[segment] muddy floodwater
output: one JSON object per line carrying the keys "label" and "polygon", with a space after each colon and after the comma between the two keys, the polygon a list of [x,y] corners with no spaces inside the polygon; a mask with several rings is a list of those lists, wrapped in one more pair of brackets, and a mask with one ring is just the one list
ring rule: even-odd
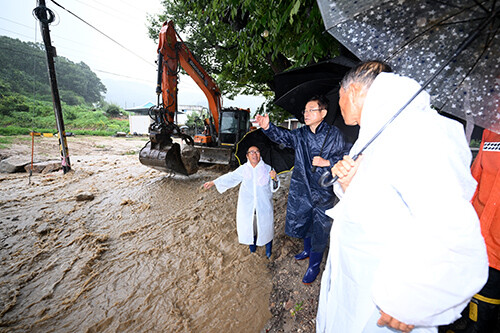
{"label": "muddy floodwater", "polygon": [[[172,175],[151,169],[139,163],[137,153],[146,141],[114,138],[108,142],[87,140],[83,144],[76,136],[68,141],[72,171],[64,175],[60,172],[34,175],[29,178],[27,173],[0,174],[0,332],[259,332],[270,318],[269,297],[272,287],[268,260],[260,246],[255,254],[250,254],[247,246],[238,243],[235,224],[237,188],[220,195],[214,188],[208,191],[201,189],[201,185],[223,173],[220,168],[206,167],[190,177]],[[58,157],[57,138],[40,138],[35,147],[35,158],[46,159],[48,154]]]}

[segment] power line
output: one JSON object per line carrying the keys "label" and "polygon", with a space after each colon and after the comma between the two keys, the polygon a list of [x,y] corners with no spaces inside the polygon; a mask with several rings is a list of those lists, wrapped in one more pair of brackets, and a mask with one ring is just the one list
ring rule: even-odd
{"label": "power line", "polygon": [[154,65],[150,62],[126,47],[100,30],[98,29],[94,26],[78,16],[55,1],[53,0],[49,0],[51,1],[56,5],[64,10],[92,28],[124,49],[142,60],[147,63],[154,67],[157,67]]}
{"label": "power line", "polygon": [[[35,52],[31,52],[27,55],[26,52],[19,51],[11,48],[0,46],[0,50],[4,50],[9,51],[13,53],[20,54],[26,56],[26,55],[30,57],[42,59],[46,59],[45,58],[42,54],[36,54]],[[154,82],[151,80],[146,80],[141,78],[129,76],[121,74],[111,72],[98,69],[94,69],[94,71],[116,76],[132,79],[132,80],[145,82],[149,83]],[[72,63],[76,65],[78,65],[72,61],[68,59]]]}
{"label": "power line", "polygon": [[95,70],[95,71],[108,74],[115,76],[117,76],[131,79],[139,81],[148,82],[146,83],[150,83],[154,82],[152,80],[148,80],[132,77],[121,74],[119,74],[107,71],[96,69]]}
{"label": "power line", "polygon": [[132,8],[136,9],[137,10],[141,10],[141,8],[139,8],[128,2],[124,0],[122,0],[122,4],[123,3],[127,5]]}
{"label": "power line", "polygon": [[32,26],[28,26],[24,24],[22,24],[18,22],[2,17],[0,17],[0,19],[11,22],[12,23],[31,29],[33,28]]}
{"label": "power line", "polygon": [[34,39],[33,38],[32,36],[28,36],[23,34],[20,34],[20,33],[9,30],[8,29],[0,28],[0,30],[6,31],[12,34],[18,35],[26,38],[30,40]]}
{"label": "power line", "polygon": [[[54,42],[56,48],[64,50],[67,52],[72,51],[76,52],[80,55],[83,53],[89,56],[94,56],[92,53],[84,52],[85,48],[76,50],[70,47],[63,45],[59,45],[58,40],[64,40],[87,48],[91,48],[92,46],[70,39],[63,37],[57,34],[51,34],[55,37],[52,41]],[[15,35],[23,37],[28,41],[32,42],[37,43],[37,40],[31,36],[14,31],[2,28],[0,29],[9,33]],[[27,27],[36,32],[36,27],[30,27],[21,24],[22,26]],[[13,24],[17,22],[11,21]],[[1,16],[0,19],[4,19]]]}
{"label": "power line", "polygon": [[[102,3],[99,3],[97,2],[100,5],[108,8],[114,11],[114,13],[111,13],[111,12],[104,10],[102,8],[98,8],[98,7],[93,6],[87,3],[79,0],[75,0],[77,2],[85,6],[92,8],[98,11],[100,11],[100,12],[106,13],[107,15],[112,16],[120,20],[123,21],[124,18],[126,18],[127,20],[128,16],[126,14],[116,10],[116,8],[113,8]],[[121,15],[121,17],[117,16],[114,13],[119,13]]]}
{"label": "power line", "polygon": [[19,51],[11,48],[0,46],[0,50],[4,50],[9,51],[15,53],[21,54],[32,57],[36,57],[41,59],[45,59],[46,58],[42,55],[44,54],[37,54],[33,52],[35,51],[29,51],[29,53],[27,53],[23,51]]}
{"label": "power line", "polygon": [[[30,31],[35,31],[35,37],[36,35],[36,31],[37,31],[36,27],[37,25],[34,27],[19,23],[3,17],[0,17],[0,19],[2,19],[21,26],[30,29]],[[18,32],[9,30],[2,28],[0,28],[0,30],[3,30],[9,32],[13,34],[19,35],[24,37],[30,41],[32,41],[36,42],[36,36],[34,39],[33,37],[21,34]],[[78,44],[83,46],[90,47],[90,45],[86,45],[80,42],[78,42],[74,40],[63,37],[62,37],[57,34],[52,33],[51,35],[52,35],[60,39],[63,39],[70,42]]]}
{"label": "power line", "polygon": [[[55,1],[53,1],[55,5],[59,7],[89,26],[114,43],[148,64],[154,68],[156,68],[153,61],[149,61],[143,58],[101,31],[91,24],[87,22],[76,14],[65,8]],[[113,76],[126,78],[138,82],[144,82],[151,83],[152,81],[143,78],[132,76],[123,75],[123,73],[116,73],[111,71],[97,70],[93,70],[96,72],[104,73],[108,75],[113,75]],[[22,34],[16,31],[0,28],[6,32],[5,35],[9,35],[22,36],[22,39],[29,41],[33,41],[33,37],[26,34]],[[18,30],[21,30],[26,28],[36,33],[36,27],[30,26],[2,17],[0,19],[23,28]],[[75,43],[78,45],[85,46],[81,41],[62,37],[57,34],[53,34],[58,39],[63,39],[70,42]],[[58,46],[57,40],[56,40],[55,46],[65,50],[75,50],[62,45]],[[97,9],[99,2],[95,1],[94,6],[95,10],[97,10],[108,15],[108,12],[102,11],[98,8]],[[141,9],[125,2],[124,4],[139,10]],[[80,53],[85,52],[86,47],[77,51]],[[0,46],[0,49],[7,49],[5,48]],[[128,20],[122,19],[120,21],[126,21]],[[37,42],[35,36],[35,43]]]}

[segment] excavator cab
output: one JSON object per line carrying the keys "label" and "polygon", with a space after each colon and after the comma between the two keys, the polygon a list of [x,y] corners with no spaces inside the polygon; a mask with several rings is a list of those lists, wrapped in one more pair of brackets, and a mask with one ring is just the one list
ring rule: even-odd
{"label": "excavator cab", "polygon": [[201,136],[194,136],[195,146],[199,148],[200,154],[200,158],[199,162],[214,164],[222,164],[227,165],[234,162],[234,154],[233,154],[236,143],[248,132],[249,128],[250,109],[230,108],[222,108],[219,113],[219,123],[218,125],[219,131],[217,135],[216,141],[212,146],[204,144],[203,145]]}
{"label": "excavator cab", "polygon": [[248,132],[249,128],[249,111],[247,110],[235,108],[227,108],[221,110],[220,124],[220,128],[219,141],[220,145],[230,145],[232,146],[236,143]]}

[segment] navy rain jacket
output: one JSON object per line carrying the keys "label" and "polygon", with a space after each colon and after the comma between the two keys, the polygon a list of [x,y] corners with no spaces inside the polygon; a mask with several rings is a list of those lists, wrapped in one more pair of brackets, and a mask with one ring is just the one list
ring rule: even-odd
{"label": "navy rain jacket", "polygon": [[[316,133],[312,132],[307,125],[290,132],[271,123],[268,129],[263,131],[273,142],[283,144],[287,147],[295,149],[295,163],[291,179],[287,207],[285,233],[290,236],[300,238],[311,237],[312,252],[322,252],[325,248],[327,243],[332,221],[325,213],[326,210],[332,208],[334,204],[334,195],[332,186],[325,188],[320,186],[318,182],[322,174],[326,171],[330,172],[331,167],[348,153],[346,144],[343,135],[337,127],[330,125],[323,121],[316,129]],[[330,167],[317,167],[316,172],[312,173],[312,161],[314,156],[319,156],[330,161]],[[320,154],[323,143],[324,147]]]}

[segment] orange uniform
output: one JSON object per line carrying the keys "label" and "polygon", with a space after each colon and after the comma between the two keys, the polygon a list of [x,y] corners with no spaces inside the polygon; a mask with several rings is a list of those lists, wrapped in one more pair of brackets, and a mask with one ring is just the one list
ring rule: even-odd
{"label": "orange uniform", "polygon": [[473,164],[471,169],[473,177],[477,180],[478,184],[476,191],[472,199],[473,205],[480,219],[481,229],[487,248],[489,262],[489,266],[494,268],[500,271],[500,135],[488,130],[484,130],[481,148]]}

